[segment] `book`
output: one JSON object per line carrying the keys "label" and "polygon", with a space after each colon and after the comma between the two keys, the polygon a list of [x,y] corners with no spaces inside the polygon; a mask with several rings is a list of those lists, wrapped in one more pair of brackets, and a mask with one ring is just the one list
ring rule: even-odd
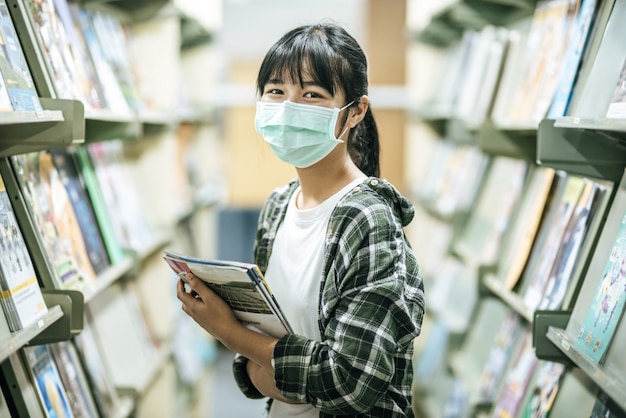
{"label": "book", "polygon": [[574,32],[567,48],[563,71],[555,93],[553,101],[548,112],[548,119],[554,119],[565,116],[568,112],[571,96],[576,82],[584,51],[587,46],[590,36],[591,28],[598,10],[598,5],[602,3],[602,0],[582,0],[579,13],[576,19]]}
{"label": "book", "polygon": [[100,274],[110,266],[110,262],[108,256],[98,224],[96,220],[93,208],[92,203],[87,192],[86,186],[74,154],[66,148],[50,151],[55,166],[66,189],[77,219],[83,239],[89,260],[96,274]]}
{"label": "book", "polygon": [[509,312],[502,323],[495,337],[487,358],[482,370],[478,383],[478,397],[481,402],[493,403],[497,390],[500,385],[505,368],[510,359],[512,350],[522,331],[522,326],[521,317],[515,312]]}
{"label": "book", "polygon": [[140,252],[151,246],[154,241],[154,232],[145,215],[136,185],[130,172],[130,168],[124,156],[124,145],[119,139],[110,141],[88,144],[87,149],[104,203],[107,209],[108,213],[116,216],[111,216],[112,224],[116,239],[124,249]]}
{"label": "book", "polygon": [[0,0],[0,72],[6,86],[7,93],[10,99],[12,109],[16,111],[39,111],[43,110],[28,66],[17,35],[5,0]]}
{"label": "book", "polygon": [[[1,63],[0,66],[0,112],[4,112],[13,111],[13,106],[11,102],[3,75],[2,76]],[[0,56],[0,62],[4,58]]]}
{"label": "book", "polygon": [[621,69],[619,77],[607,112],[607,118],[613,118],[626,119],[626,59],[625,59]]}
{"label": "book", "polygon": [[95,278],[95,273],[89,260],[78,222],[70,198],[58,172],[54,165],[51,154],[46,151],[11,156],[11,161],[28,210],[33,220],[38,238],[40,238],[44,253],[52,266],[55,283],[58,288],[79,290],[92,283]]}
{"label": "book", "polygon": [[507,229],[506,238],[503,243],[501,261],[498,266],[498,274],[507,289],[512,290],[517,284],[525,267],[541,223],[552,186],[555,180],[555,170],[547,167],[535,167],[530,174],[527,183],[524,188],[517,210]]}
{"label": "book", "polygon": [[97,417],[98,415],[94,400],[79,357],[76,351],[76,347],[69,341],[63,341],[56,343],[50,344],[49,347],[53,358],[57,366],[61,380],[65,388],[71,410],[76,418],[84,418]]}
{"label": "book", "polygon": [[37,392],[47,417],[56,418],[69,418],[74,417],[70,405],[67,395],[67,391],[63,384],[58,368],[47,345],[38,345],[40,346],[26,347],[23,348],[24,354],[28,368],[35,384]]}
{"label": "book", "polygon": [[560,248],[565,244],[563,238],[586,183],[584,178],[577,176],[570,175],[565,182],[563,193],[559,200],[552,204],[556,204],[555,211],[549,221],[543,225],[540,234],[542,238],[541,244],[533,248],[534,263],[531,269],[525,273],[525,282],[521,294],[525,305],[532,310],[537,309],[542,299],[553,267],[557,259]]}
{"label": "book", "polygon": [[585,178],[585,185],[563,236],[561,245],[545,286],[543,297],[539,305],[539,309],[546,309],[555,310],[560,308],[571,282],[577,279],[572,276],[577,263],[581,261],[579,256],[583,243],[587,236],[592,217],[597,213],[592,206],[598,203],[600,194],[605,192],[604,186]]}
{"label": "book", "polygon": [[533,16],[532,22],[525,47],[525,53],[520,82],[517,87],[511,106],[509,114],[509,120],[517,122],[532,122],[536,124],[545,117],[555,94],[561,75],[565,56],[571,35],[574,20],[579,8],[578,1],[566,0],[542,0],[537,3]]}
{"label": "book", "polygon": [[598,364],[602,363],[604,359],[624,309],[624,303],[626,299],[626,215],[625,215],[618,230],[608,259],[601,277],[583,321],[574,344],[594,362]]}
{"label": "book", "polygon": [[0,302],[11,331],[17,331],[35,322],[47,312],[47,308],[41,292],[33,264],[19,225],[16,218],[2,178],[0,175]]}
{"label": "book", "polygon": [[164,259],[174,272],[184,280],[187,273],[192,273],[204,282],[222,298],[233,310],[235,315],[239,321],[248,327],[275,337],[279,337],[292,332],[291,328],[263,275],[259,268],[255,264],[221,260],[211,260],[188,256],[171,250],[164,250]]}
{"label": "book", "polygon": [[124,257],[124,253],[121,245],[116,236],[110,214],[107,209],[95,172],[86,147],[83,146],[76,148],[75,153],[86,188],[93,207],[94,212],[111,264],[114,265],[121,261]]}
{"label": "book", "polygon": [[541,361],[537,368],[537,373],[530,389],[530,395],[527,400],[521,414],[521,418],[544,418],[549,416],[556,397],[558,393],[566,370],[563,364],[545,361]]}
{"label": "book", "polygon": [[93,330],[93,322],[89,313],[85,311],[85,319],[83,329],[80,334],[73,337],[73,341],[82,364],[100,417],[118,416],[117,411],[120,405],[121,401],[114,385],[112,377],[109,371],[103,363],[101,354]]}
{"label": "book", "polygon": [[492,417],[500,418],[513,417],[517,416],[520,407],[525,394],[528,389],[532,376],[538,363],[532,344],[532,331],[530,327],[526,327],[522,333],[521,337],[522,339],[520,349],[515,358],[511,366],[507,371],[500,395],[495,405]]}

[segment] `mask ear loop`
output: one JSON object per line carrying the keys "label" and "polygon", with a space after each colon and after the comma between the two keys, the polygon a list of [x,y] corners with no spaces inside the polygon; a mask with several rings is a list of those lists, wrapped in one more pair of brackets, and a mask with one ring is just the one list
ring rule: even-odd
{"label": "mask ear loop", "polygon": [[[347,124],[346,125],[339,135],[336,139],[343,141],[341,138],[346,132],[349,128],[348,128]],[[341,108],[340,107],[339,112],[341,112],[356,102],[353,100]],[[347,123],[347,118],[346,117],[346,121]]]}

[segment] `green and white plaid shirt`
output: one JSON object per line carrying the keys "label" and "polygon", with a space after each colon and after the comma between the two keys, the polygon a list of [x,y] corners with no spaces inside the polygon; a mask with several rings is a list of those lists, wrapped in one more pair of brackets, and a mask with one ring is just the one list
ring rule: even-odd
{"label": "green and white plaid shirt", "polygon": [[[387,181],[369,177],[345,195],[338,203],[331,216],[328,227],[319,305],[318,321],[323,341],[315,341],[296,335],[286,335],[279,340],[273,352],[276,386],[286,398],[298,402],[309,403],[320,409],[320,417],[413,417],[411,402],[413,339],[420,334],[424,311],[424,289],[418,265],[403,230],[414,217],[414,206]],[[284,218],[290,197],[299,183],[295,180],[271,193],[261,212],[255,245],[255,261],[265,273],[279,226]],[[253,398],[263,397],[251,384],[245,370],[245,358],[237,355],[233,367],[236,380],[244,395]]]}

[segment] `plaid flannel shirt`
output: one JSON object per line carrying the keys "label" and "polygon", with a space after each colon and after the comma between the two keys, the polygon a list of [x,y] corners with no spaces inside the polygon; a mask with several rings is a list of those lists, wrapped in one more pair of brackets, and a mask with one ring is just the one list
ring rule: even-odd
{"label": "plaid flannel shirt", "polygon": [[[420,334],[424,311],[424,289],[417,262],[403,231],[414,215],[413,205],[385,180],[368,178],[344,196],[333,211],[328,225],[323,273],[319,302],[318,321],[323,341],[319,342],[296,335],[287,335],[279,339],[273,353],[276,385],[286,398],[297,402],[310,403],[320,410],[320,417],[413,417],[411,402],[413,339]],[[261,212],[255,245],[255,261],[263,272],[267,267],[274,239],[285,214],[290,197],[299,184],[296,180],[272,192]],[[233,367],[236,381],[244,394],[252,398],[263,397],[250,382],[245,369],[246,358],[236,355]]]}

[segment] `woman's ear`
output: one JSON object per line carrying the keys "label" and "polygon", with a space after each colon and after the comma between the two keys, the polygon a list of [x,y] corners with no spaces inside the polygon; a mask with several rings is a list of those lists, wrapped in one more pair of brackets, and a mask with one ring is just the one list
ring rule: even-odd
{"label": "woman's ear", "polygon": [[366,113],[369,106],[369,100],[368,96],[364,95],[359,98],[358,105],[350,108],[350,115],[347,121],[349,128],[353,128],[364,118]]}

